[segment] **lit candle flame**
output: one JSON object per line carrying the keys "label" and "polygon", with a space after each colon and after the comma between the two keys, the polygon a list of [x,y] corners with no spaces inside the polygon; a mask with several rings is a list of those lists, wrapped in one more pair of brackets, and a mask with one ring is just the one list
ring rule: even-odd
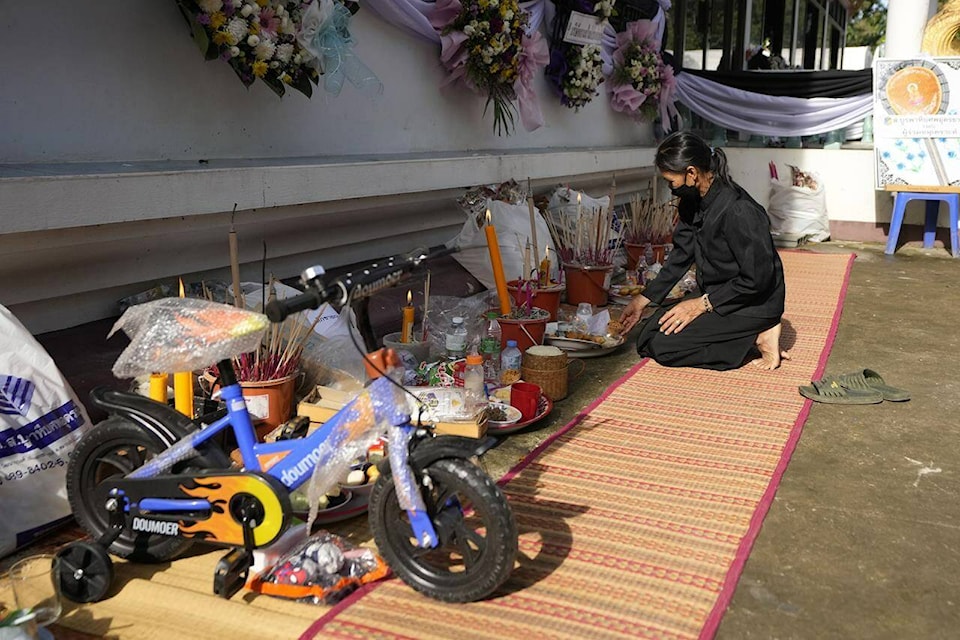
{"label": "lit candle flame", "polygon": [[487,209],[486,212],[486,225],[489,226],[491,225],[491,213],[489,209]]}
{"label": "lit candle flame", "polygon": [[578,203],[578,207],[581,203],[581,200],[582,194],[578,192],[577,199]]}
{"label": "lit candle flame", "polygon": [[178,278],[179,284],[179,297],[184,298],[185,296],[185,290],[182,278]]}
{"label": "lit candle flame", "polygon": [[407,304],[410,305],[412,304],[412,294],[411,290],[408,290],[407,297]]}
{"label": "lit candle flame", "polygon": [[545,246],[544,260],[549,259],[549,246],[548,246],[546,248]]}

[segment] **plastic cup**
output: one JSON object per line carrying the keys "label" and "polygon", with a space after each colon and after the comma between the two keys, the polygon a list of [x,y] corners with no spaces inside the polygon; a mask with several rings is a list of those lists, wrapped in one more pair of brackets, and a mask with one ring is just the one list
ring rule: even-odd
{"label": "plastic cup", "polygon": [[32,622],[41,628],[53,623],[60,617],[62,609],[59,576],[59,558],[48,553],[24,558],[15,563],[8,572],[17,608],[35,614]]}
{"label": "plastic cup", "polygon": [[510,400],[510,404],[521,412],[521,421],[525,422],[532,419],[536,416],[539,401],[542,391],[538,385],[526,382],[518,382],[511,385]]}

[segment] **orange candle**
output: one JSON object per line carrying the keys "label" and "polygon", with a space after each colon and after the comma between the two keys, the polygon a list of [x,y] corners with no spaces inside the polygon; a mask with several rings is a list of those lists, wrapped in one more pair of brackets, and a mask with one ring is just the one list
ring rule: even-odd
{"label": "orange candle", "polygon": [[498,296],[502,315],[509,315],[511,311],[510,299],[504,274],[502,260],[495,228],[492,224],[490,210],[486,210],[486,223],[485,232]]}
{"label": "orange candle", "polygon": [[401,332],[401,343],[408,343],[412,341],[412,332],[414,321],[414,308],[412,304],[412,292],[408,289],[407,300],[407,305],[403,309],[403,314]]}

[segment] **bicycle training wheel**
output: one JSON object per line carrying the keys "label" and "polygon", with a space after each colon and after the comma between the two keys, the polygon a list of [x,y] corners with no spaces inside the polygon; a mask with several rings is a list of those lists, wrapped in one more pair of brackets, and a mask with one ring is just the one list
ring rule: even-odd
{"label": "bicycle training wheel", "polygon": [[371,494],[369,509],[370,523],[379,552],[393,571],[407,584],[428,596],[447,602],[472,602],[489,596],[508,578],[513,568],[518,545],[515,521],[505,497],[497,485],[477,466],[465,459],[442,459],[429,465],[421,478],[420,487],[428,514],[440,538],[437,548],[425,549],[417,546],[406,511],[400,508],[392,475],[382,473]]}
{"label": "bicycle training wheel", "polygon": [[61,560],[58,579],[62,593],[73,602],[84,603],[100,601],[109,592],[114,573],[112,562],[105,549],[100,545],[93,542],[75,541],[57,552],[57,557]]}
{"label": "bicycle training wheel", "polygon": [[[166,449],[166,445],[160,439],[133,423],[119,417],[110,417],[81,438],[68,464],[66,480],[70,506],[77,520],[96,541],[109,529],[109,516],[104,505],[96,499],[96,488],[110,477],[126,475]],[[193,541],[180,538],[126,530],[109,546],[109,551],[118,556],[140,562],[163,562],[183,552]],[[230,467],[230,460],[222,451],[210,445],[203,445],[200,455],[179,463],[171,469],[171,473],[191,469],[225,469]]]}

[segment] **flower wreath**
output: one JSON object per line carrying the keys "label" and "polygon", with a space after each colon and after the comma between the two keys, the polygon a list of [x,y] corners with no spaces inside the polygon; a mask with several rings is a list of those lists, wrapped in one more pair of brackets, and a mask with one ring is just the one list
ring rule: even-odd
{"label": "flower wreath", "polygon": [[357,59],[350,48],[353,42],[348,29],[349,18],[359,6],[351,0],[176,0],[181,12],[191,27],[193,37],[208,60],[219,58],[228,62],[246,87],[259,78],[279,96],[283,96],[288,85],[309,97],[321,74],[327,75],[325,85],[328,91],[336,94],[345,79],[360,87],[365,84],[380,84],[374,75]]}
{"label": "flower wreath", "polygon": [[571,0],[566,3],[558,3],[558,11],[553,21],[550,51],[550,61],[545,72],[548,81],[558,94],[562,105],[578,110],[592,100],[598,93],[598,87],[604,80],[601,46],[593,44],[577,44],[565,41],[564,37],[572,11],[597,17],[604,22],[611,17],[616,0]]}
{"label": "flower wreath", "polygon": [[461,80],[474,90],[487,96],[487,107],[493,105],[494,129],[498,135],[509,135],[514,127],[517,108],[514,102],[519,102],[521,119],[529,130],[542,124],[536,99],[531,86],[533,70],[546,64],[547,49],[538,32],[527,36],[528,14],[519,7],[518,0],[438,0],[431,22],[441,35],[441,61],[449,74],[446,84]]}
{"label": "flower wreath", "polygon": [[647,19],[627,23],[625,30],[617,35],[617,45],[613,55],[613,69],[608,82],[612,109],[640,120],[653,121],[659,114],[665,127],[676,113],[675,104],[676,83],[672,67],[664,62],[655,39],[656,25]]}

